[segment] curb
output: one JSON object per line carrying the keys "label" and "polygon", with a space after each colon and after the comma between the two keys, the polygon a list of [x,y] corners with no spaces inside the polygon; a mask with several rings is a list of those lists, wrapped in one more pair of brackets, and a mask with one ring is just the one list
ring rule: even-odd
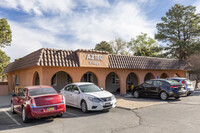
{"label": "curb", "polygon": [[6,108],[10,107],[10,105],[1,105],[0,108]]}
{"label": "curb", "polygon": [[116,106],[116,108],[128,110],[133,110],[130,108],[122,107],[118,106]]}

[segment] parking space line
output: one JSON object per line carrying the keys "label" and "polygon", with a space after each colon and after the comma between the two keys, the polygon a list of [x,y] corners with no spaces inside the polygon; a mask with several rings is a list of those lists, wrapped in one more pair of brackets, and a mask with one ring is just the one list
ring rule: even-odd
{"label": "parking space line", "polygon": [[68,112],[64,112],[67,114],[74,116],[79,116],[76,114]]}
{"label": "parking space line", "polygon": [[11,116],[6,110],[2,109],[5,114],[10,118],[13,120],[11,121],[14,121],[17,125],[21,125],[18,121]]}

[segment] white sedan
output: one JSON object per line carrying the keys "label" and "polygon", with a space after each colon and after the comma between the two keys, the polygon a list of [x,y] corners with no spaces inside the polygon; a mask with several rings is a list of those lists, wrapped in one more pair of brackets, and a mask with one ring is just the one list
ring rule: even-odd
{"label": "white sedan", "polygon": [[79,108],[81,108],[83,112],[101,110],[113,108],[116,106],[116,99],[114,95],[109,92],[99,88],[99,87],[92,83],[85,82],[81,82],[79,83],[75,83],[69,84],[66,86],[61,90],[61,94],[65,96],[65,100],[66,104],[67,105]]}

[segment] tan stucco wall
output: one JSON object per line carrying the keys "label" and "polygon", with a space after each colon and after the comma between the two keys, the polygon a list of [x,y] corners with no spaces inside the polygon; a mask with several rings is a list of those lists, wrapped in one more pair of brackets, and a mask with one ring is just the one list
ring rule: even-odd
{"label": "tan stucco wall", "polygon": [[8,95],[8,85],[0,85],[0,96],[3,95]]}
{"label": "tan stucco wall", "polygon": [[26,86],[33,85],[33,77],[35,72],[38,72],[40,80],[40,84],[43,85],[51,85],[51,79],[56,72],[63,71],[68,73],[71,77],[73,82],[80,82],[82,77],[84,73],[88,72],[92,72],[96,75],[98,82],[98,86],[99,86],[105,89],[106,85],[106,78],[109,73],[114,72],[118,75],[120,82],[120,88],[121,94],[125,94],[126,92],[126,79],[129,73],[133,72],[137,75],[139,84],[144,82],[144,78],[146,74],[150,72],[151,73],[156,77],[161,75],[162,73],[166,73],[169,77],[173,77],[175,73],[178,73],[180,77],[184,77],[184,71],[180,70],[146,70],[126,69],[117,69],[105,68],[85,67],[31,67],[33,68],[19,70],[14,72],[8,73],[8,82],[9,92],[13,91],[12,90],[12,79],[13,75],[18,75],[19,77],[19,86]]}

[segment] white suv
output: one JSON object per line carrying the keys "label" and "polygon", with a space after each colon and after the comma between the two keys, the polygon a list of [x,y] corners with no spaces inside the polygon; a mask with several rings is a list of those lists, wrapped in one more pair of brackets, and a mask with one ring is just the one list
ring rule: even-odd
{"label": "white suv", "polygon": [[116,106],[116,99],[114,95],[109,92],[99,88],[99,87],[92,83],[85,82],[82,82],[78,83],[74,83],[66,85],[61,91],[61,95],[62,93],[65,97],[65,101],[66,105],[72,106],[74,107],[81,108],[83,112],[91,111],[108,109],[113,108]]}

